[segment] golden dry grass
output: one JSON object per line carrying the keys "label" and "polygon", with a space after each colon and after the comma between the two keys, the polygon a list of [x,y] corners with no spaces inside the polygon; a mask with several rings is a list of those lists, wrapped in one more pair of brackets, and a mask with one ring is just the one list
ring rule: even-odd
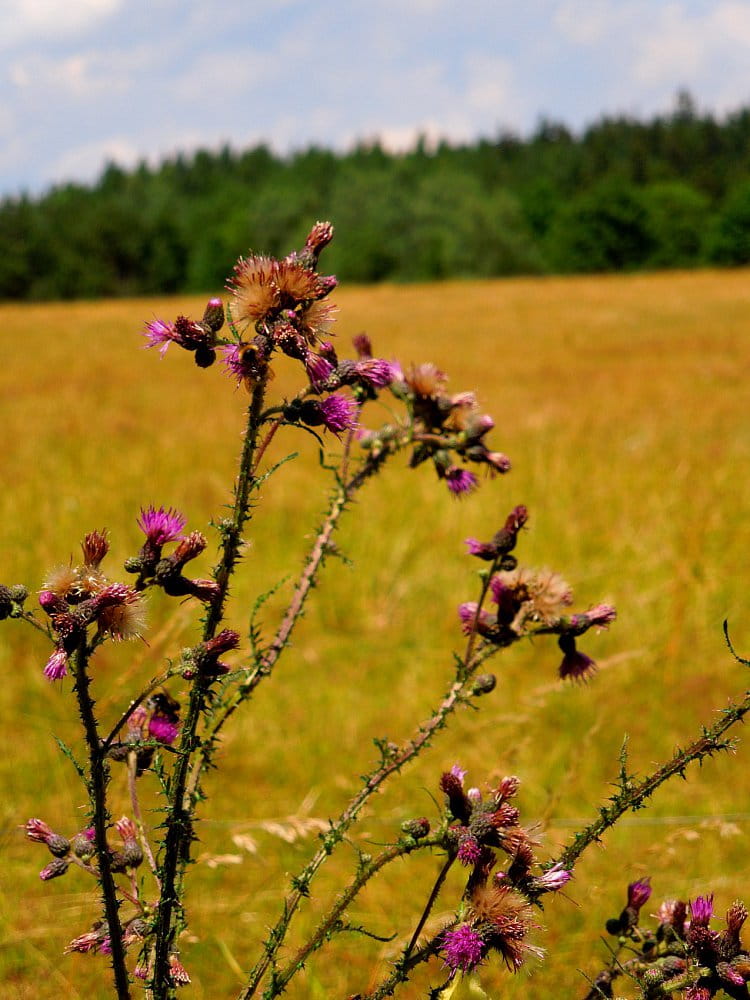
{"label": "golden dry grass", "polygon": [[[554,643],[517,647],[496,660],[499,684],[478,713],[464,714],[436,746],[378,801],[357,842],[390,838],[407,815],[431,814],[439,772],[459,760],[477,784],[507,772],[521,775],[523,819],[540,824],[541,854],[552,853],[608,794],[623,737],[629,735],[632,767],[641,773],[673,751],[747,682],[724,647],[720,622],[728,616],[738,649],[750,651],[745,558],[750,533],[749,436],[750,288],[745,272],[509,281],[340,291],[339,345],[364,328],[384,356],[434,361],[450,373],[453,389],[474,388],[497,422],[492,441],[514,459],[513,472],[460,505],[423,469],[392,468],[366,491],[339,535],[353,568],[331,565],[278,676],[245,708],[227,739],[201,828],[201,855],[239,858],[190,871],[191,934],[182,954],[195,982],[186,995],[214,1000],[235,995],[265,926],[276,916],[284,873],[300,868],[314,841],[286,844],[257,825],[305,809],[318,818],[336,815],[373,759],[372,736],[402,737],[427,714],[450,673],[450,650],[459,643],[454,607],[474,595],[474,565],[463,553],[463,537],[489,535],[511,506],[524,501],[532,515],[518,551],[523,563],[554,566],[572,583],[581,608],[606,598],[619,606],[619,620],[609,633],[585,642],[603,669],[587,689],[558,685]],[[200,372],[174,350],[163,361],[137,348],[143,319],[202,308],[200,301],[153,301],[0,307],[3,336],[1,455],[0,580],[37,587],[49,567],[67,560],[85,531],[107,525],[112,533],[111,571],[139,545],[135,517],[141,504],[175,504],[201,529],[228,498],[245,400],[215,370]],[[80,825],[81,790],[50,735],[76,739],[69,687],[50,686],[41,676],[46,647],[30,630],[4,622],[0,654],[4,680],[2,699],[3,864],[0,868],[0,980],[3,998],[108,997],[108,979],[103,959],[59,956],[67,940],[88,928],[94,899],[76,872],[45,886],[36,879],[44,851],[22,839],[16,825],[37,814],[67,833]],[[739,895],[749,901],[747,749],[742,741],[735,756],[714,761],[658,796],[584,857],[567,897],[549,902],[538,939],[550,953],[531,980],[489,966],[477,977],[492,996],[579,997],[586,990],[577,968],[594,972],[605,956],[598,939],[604,919],[620,910],[627,881],[651,873],[656,896],[716,891],[719,908]],[[402,935],[390,946],[351,936],[317,959],[288,995],[296,997],[342,997],[375,981],[412,927],[440,861],[425,857],[398,865],[350,916],[377,933]],[[310,439],[286,434],[279,446],[303,453],[267,483],[237,595],[233,624],[244,627],[251,598],[300,566],[299,536],[309,536],[323,507],[320,477]],[[152,600],[150,644],[108,650],[95,670],[100,707],[112,716],[141,680],[195,635],[190,608]],[[447,914],[461,895],[459,879],[444,890],[438,909]],[[245,853],[231,838],[249,831],[258,843],[258,855]],[[320,884],[330,892],[351,856]],[[292,367],[275,382],[280,392],[292,385]],[[424,995],[422,979],[403,995]]]}

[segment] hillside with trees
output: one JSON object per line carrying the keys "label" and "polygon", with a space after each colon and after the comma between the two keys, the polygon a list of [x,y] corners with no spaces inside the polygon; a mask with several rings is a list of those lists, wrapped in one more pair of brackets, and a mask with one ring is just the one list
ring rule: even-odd
{"label": "hillside with trees", "polygon": [[300,243],[316,218],[334,219],[338,238],[327,252],[326,266],[346,282],[420,281],[446,278],[744,265],[750,262],[750,107],[721,118],[698,112],[690,96],[681,94],[672,113],[643,122],[627,117],[604,118],[576,136],[562,124],[543,120],[528,139],[507,134],[466,145],[442,143],[433,149],[421,142],[407,154],[390,154],[376,143],[362,144],[345,154],[314,147],[283,157],[261,145],[243,150],[200,151],[129,171],[110,163],[94,185],[64,184],[36,198],[21,196],[0,201],[0,299],[62,299],[213,290],[221,287],[233,264],[238,245],[278,255]]}

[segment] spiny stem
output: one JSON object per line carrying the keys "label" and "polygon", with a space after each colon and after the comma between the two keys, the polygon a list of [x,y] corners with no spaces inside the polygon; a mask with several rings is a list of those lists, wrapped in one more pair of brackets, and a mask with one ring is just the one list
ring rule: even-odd
{"label": "spiny stem", "polygon": [[188,783],[188,795],[193,795],[211,751],[221,730],[236,709],[250,696],[261,681],[269,675],[287,643],[316,579],[317,574],[333,534],[349,502],[358,490],[381,468],[389,454],[385,452],[370,461],[346,484],[335,493],[323,524],[316,537],[296,586],[289,606],[273,640],[255,669],[238,687],[228,702],[218,711],[209,731],[205,734]]}
{"label": "spiny stem", "polygon": [[293,879],[293,885],[298,886],[284,900],[282,915],[272,929],[267,939],[264,953],[251,972],[246,988],[239,995],[239,1000],[247,1000],[254,995],[257,988],[276,955],[285,937],[294,914],[304,896],[308,893],[310,883],[317,872],[343,838],[367,802],[385,781],[420,753],[439,729],[444,727],[448,718],[459,705],[471,697],[469,686],[472,675],[481,662],[498,650],[494,647],[484,647],[475,656],[474,663],[460,665],[463,679],[454,681],[442,702],[430,718],[417,728],[417,734],[399,748],[365,778],[364,784],[326,834],[322,835],[323,844],[297,878]]}
{"label": "spiny stem", "polygon": [[[181,912],[182,884],[192,838],[193,796],[186,796],[186,786],[192,754],[199,746],[197,728],[204,708],[206,695],[213,679],[198,672],[191,689],[188,706],[181,733],[180,753],[173,774],[161,873],[162,885],[158,912],[154,970],[152,984],[155,1000],[166,1000],[172,990],[169,972],[169,957],[177,932],[177,913]],[[224,528],[221,557],[213,575],[219,588],[206,614],[203,632],[203,642],[213,638],[222,619],[230,579],[239,556],[244,526],[249,516],[249,496],[254,480],[252,472],[266,384],[263,380],[255,385],[247,415],[247,422],[235,491],[231,524]]]}
{"label": "spiny stem", "polygon": [[118,1000],[130,1000],[129,979],[125,961],[116,885],[111,867],[107,836],[107,825],[109,817],[106,802],[106,789],[109,778],[109,769],[101,748],[94,708],[94,702],[90,694],[90,678],[88,672],[88,652],[84,636],[74,656],[75,690],[89,754],[89,776],[88,785],[93,818],[104,913],[109,932],[112,964]]}
{"label": "spiny stem", "polygon": [[598,818],[577,834],[556,860],[563,868],[570,870],[584,851],[590,844],[598,841],[606,830],[613,826],[625,812],[639,808],[664,782],[676,775],[684,776],[685,769],[691,762],[700,761],[718,751],[729,749],[730,745],[719,738],[750,711],[750,691],[742,701],[732,704],[722,711],[720,719],[708,730],[704,729],[703,735],[683,750],[678,749],[671,759],[656,769],[640,782],[628,781],[622,791],[612,797],[609,805],[602,807]]}
{"label": "spiny stem", "polygon": [[423,912],[411,939],[404,953],[403,961],[407,961],[409,957],[416,945],[420,935],[429,916],[447,875],[451,867],[455,860],[455,854],[450,853],[438,875]]}
{"label": "spiny stem", "polygon": [[382,1000],[386,997],[392,996],[399,984],[407,981],[410,973],[417,965],[427,961],[438,952],[443,934],[452,925],[448,924],[444,927],[420,948],[407,957],[405,954],[395,963],[393,971],[378,987],[370,993],[365,993],[356,994],[352,1000]]}
{"label": "spiny stem", "polygon": [[343,913],[373,876],[394,860],[408,855],[416,851],[443,845],[444,835],[440,833],[420,840],[401,841],[385,849],[376,857],[360,868],[352,882],[339,895],[334,905],[318,926],[304,946],[298,951],[282,972],[278,973],[274,980],[274,991],[270,996],[281,994],[295,974],[303,968],[305,962],[311,954],[320,948],[326,939],[334,930]]}

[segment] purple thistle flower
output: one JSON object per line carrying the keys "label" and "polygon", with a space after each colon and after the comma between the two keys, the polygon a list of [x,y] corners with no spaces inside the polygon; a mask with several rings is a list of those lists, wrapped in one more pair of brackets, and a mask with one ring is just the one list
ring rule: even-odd
{"label": "purple thistle flower", "polygon": [[476,837],[468,830],[463,830],[459,836],[459,846],[457,854],[457,858],[463,865],[468,866],[473,865],[479,860],[482,855],[482,849],[480,844]]}
{"label": "purple thistle flower", "polygon": [[468,554],[475,556],[486,561],[490,561],[494,559],[497,554],[497,547],[491,543],[484,543],[474,538],[466,538],[465,543],[468,550]]}
{"label": "purple thistle flower", "polygon": [[180,337],[175,328],[174,324],[157,319],[145,325],[147,326],[143,334],[147,340],[146,348],[159,346],[160,350],[160,355],[163,357],[170,343],[175,342],[180,343]]}
{"label": "purple thistle flower", "polygon": [[455,497],[459,498],[474,491],[478,485],[478,480],[476,475],[470,471],[456,466],[452,466],[445,472],[445,479],[449,490]]}
{"label": "purple thistle flower", "polygon": [[186,523],[186,518],[174,508],[165,509],[162,505],[157,510],[153,505],[141,510],[141,515],[137,523],[151,544],[159,546],[179,538]]}
{"label": "purple thistle flower", "polygon": [[557,891],[570,881],[573,876],[572,871],[564,869],[560,863],[556,863],[540,876],[534,879],[534,886],[544,891]]}
{"label": "purple thistle flower", "polygon": [[480,610],[477,617],[477,602],[463,602],[458,609],[458,614],[462,624],[462,633],[469,636],[475,629],[479,634],[483,634],[496,623],[496,618],[484,609]]}
{"label": "purple thistle flower", "polygon": [[324,384],[329,378],[334,370],[333,365],[325,358],[312,352],[308,352],[305,358],[304,363],[306,371],[312,385],[316,389]]}
{"label": "purple thistle flower", "polygon": [[47,881],[62,876],[67,872],[69,865],[69,861],[62,857],[54,857],[39,873],[39,878],[43,881]]}
{"label": "purple thistle flower", "polygon": [[339,394],[332,394],[320,402],[319,406],[323,423],[328,430],[337,435],[346,430],[353,428],[356,424],[358,408],[354,400]]}
{"label": "purple thistle flower", "polygon": [[650,883],[650,876],[633,882],[628,885],[627,895],[628,897],[628,906],[634,909],[639,910],[651,896],[652,889]]}
{"label": "purple thistle flower", "polygon": [[736,986],[741,988],[745,986],[746,980],[740,972],[727,962],[719,962],[716,969],[719,978],[725,981],[731,985]]}
{"label": "purple thistle flower", "polygon": [[707,896],[698,896],[695,900],[690,901],[691,925],[707,926],[713,914],[713,893]]}
{"label": "purple thistle flower", "polygon": [[394,369],[388,361],[382,359],[368,358],[364,358],[355,363],[354,368],[355,373],[361,380],[374,387],[381,388],[389,385],[394,379]]}
{"label": "purple thistle flower", "polygon": [[443,937],[443,951],[445,965],[454,972],[458,970],[465,972],[472,971],[483,959],[486,949],[486,945],[475,929],[468,924],[464,924],[453,930],[446,931]]}
{"label": "purple thistle flower", "polygon": [[459,764],[455,764],[451,767],[450,774],[459,781],[462,787],[468,769],[461,768]]}
{"label": "purple thistle flower", "polygon": [[509,457],[503,453],[487,451],[483,458],[493,471],[502,474],[507,473],[511,468],[511,462]]}
{"label": "purple thistle flower", "polygon": [[168,746],[173,744],[179,732],[179,724],[161,715],[154,715],[149,722],[148,731],[150,736],[157,741]]}
{"label": "purple thistle flower", "polygon": [[51,681],[59,680],[67,676],[67,655],[64,649],[58,647],[50,657],[44,669],[44,676]]}
{"label": "purple thistle flower", "polygon": [[222,359],[224,366],[224,373],[235,378],[239,384],[245,376],[245,373],[240,350],[240,346],[236,344],[224,345],[219,349],[222,355]]}
{"label": "purple thistle flower", "polygon": [[594,660],[577,650],[575,639],[569,634],[564,634],[559,637],[558,643],[564,655],[559,668],[559,676],[563,679],[586,682],[596,670],[596,664]]}
{"label": "purple thistle flower", "polygon": [[356,335],[353,339],[352,343],[360,359],[372,358],[372,345],[369,336],[363,332]]}

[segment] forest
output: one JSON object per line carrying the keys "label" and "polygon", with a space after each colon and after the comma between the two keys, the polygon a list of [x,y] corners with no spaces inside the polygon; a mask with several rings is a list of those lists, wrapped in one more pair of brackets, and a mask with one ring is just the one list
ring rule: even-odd
{"label": "forest", "polygon": [[627,116],[603,118],[576,136],[564,124],[544,119],[527,139],[508,133],[462,145],[419,141],[409,153],[389,153],[374,141],[340,153],[314,146],[282,157],[262,144],[245,149],[201,150],[130,170],[109,163],[95,184],[63,183],[34,198],[24,194],[0,200],[0,300],[47,300],[208,291],[222,287],[241,247],[282,255],[301,240],[316,218],[334,219],[338,234],[326,260],[330,270],[349,283],[406,282],[501,275],[587,273],[750,264],[750,106],[720,118],[698,111],[691,96],[682,92],[670,112],[643,122]]}

